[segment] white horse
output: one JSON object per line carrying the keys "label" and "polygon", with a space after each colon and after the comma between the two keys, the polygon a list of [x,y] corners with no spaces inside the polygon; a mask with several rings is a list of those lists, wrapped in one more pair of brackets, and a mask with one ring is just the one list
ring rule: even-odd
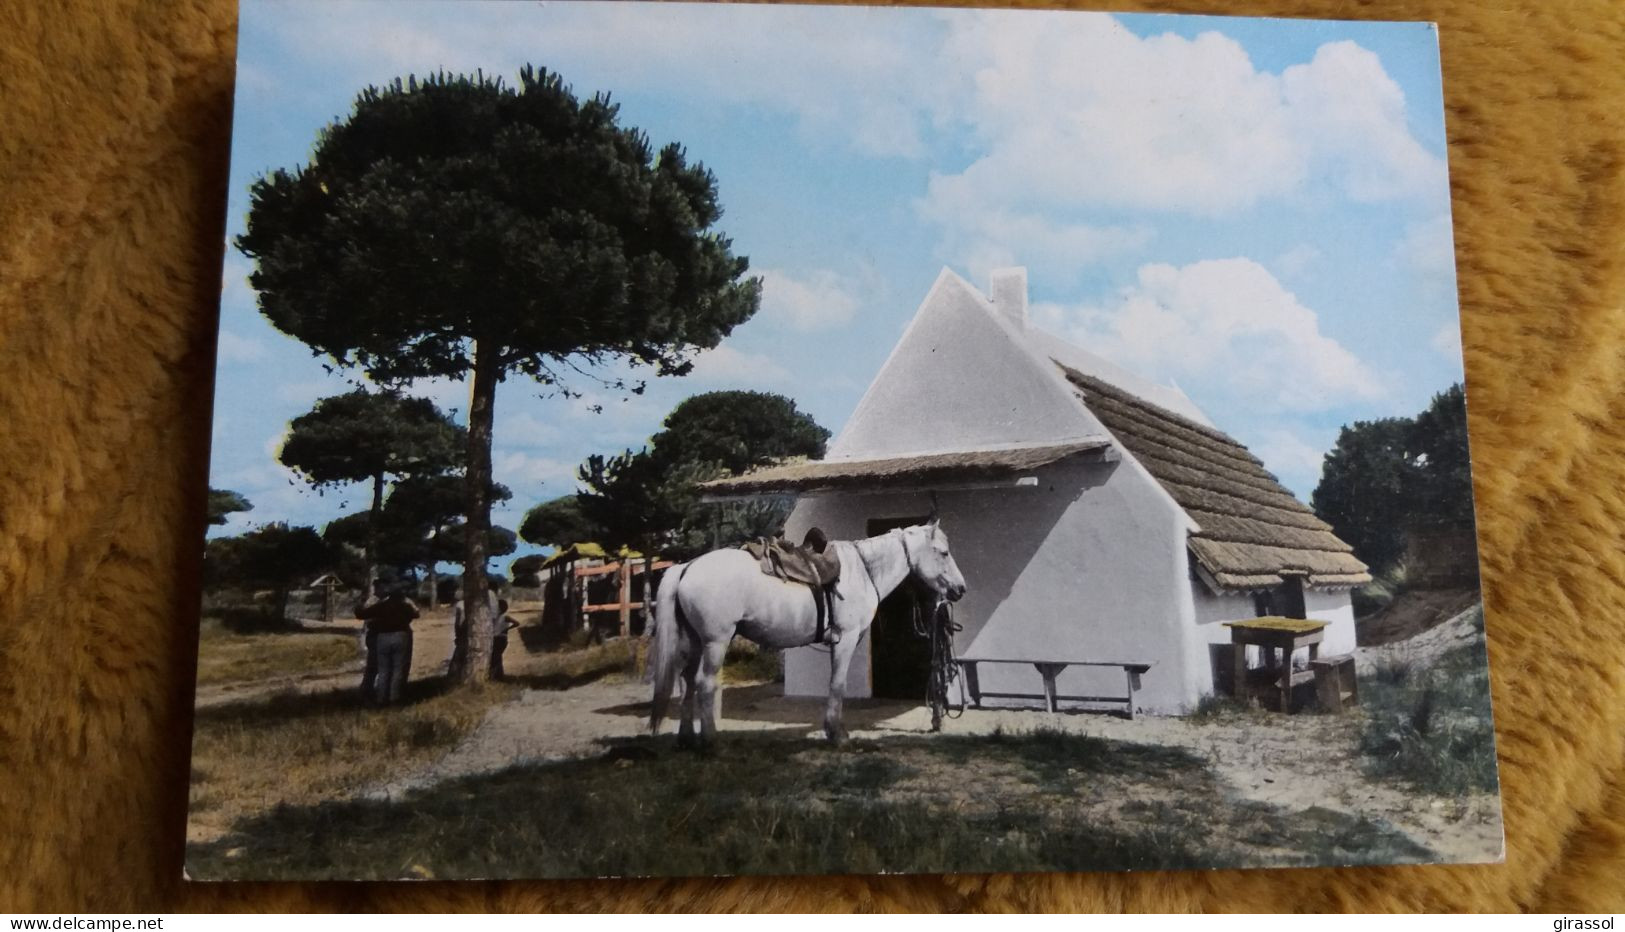
{"label": "white horse", "polygon": [[[715,696],[719,674],[731,638],[738,633],[767,648],[782,649],[813,644],[817,639],[817,608],[810,587],[763,574],[756,558],[742,549],[723,549],[668,568],[657,593],[650,663],[655,683],[650,728],[657,735],[679,670],[684,684],[678,744],[693,743],[695,712],[699,714],[701,744],[711,744],[715,735]],[[842,721],[842,705],[849,666],[861,635],[871,625],[880,602],[911,574],[943,600],[956,601],[965,594],[966,584],[950,552],[947,538],[934,518],[929,523],[895,530],[865,540],[829,542],[840,558],[841,567],[827,624],[833,633],[829,692],[823,727],[830,740],[839,743],[848,736]]]}

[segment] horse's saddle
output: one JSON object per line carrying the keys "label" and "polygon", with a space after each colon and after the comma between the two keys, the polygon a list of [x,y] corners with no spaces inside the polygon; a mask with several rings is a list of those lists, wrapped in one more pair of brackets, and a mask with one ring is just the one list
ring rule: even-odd
{"label": "horse's saddle", "polygon": [[780,538],[763,538],[743,544],[742,548],[756,558],[763,573],[790,582],[807,585],[813,594],[817,612],[816,637],[819,642],[838,643],[839,633],[829,623],[833,610],[834,588],[840,574],[840,558],[837,552],[826,547],[824,535],[817,528],[810,530],[803,545],[796,546]]}
{"label": "horse's saddle", "polygon": [[833,550],[794,545],[780,538],[762,538],[742,544],[742,548],[758,560],[762,572],[778,578],[819,588],[831,585],[838,580],[840,572],[840,555]]}

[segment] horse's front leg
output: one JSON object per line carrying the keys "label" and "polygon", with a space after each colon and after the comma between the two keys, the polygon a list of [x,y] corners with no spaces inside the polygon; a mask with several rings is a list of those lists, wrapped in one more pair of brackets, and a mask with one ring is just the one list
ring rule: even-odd
{"label": "horse's front leg", "polygon": [[827,737],[832,743],[841,744],[847,740],[848,734],[843,721],[843,705],[848,673],[859,638],[854,636],[842,638],[831,647],[831,676],[824,720],[824,729]]}

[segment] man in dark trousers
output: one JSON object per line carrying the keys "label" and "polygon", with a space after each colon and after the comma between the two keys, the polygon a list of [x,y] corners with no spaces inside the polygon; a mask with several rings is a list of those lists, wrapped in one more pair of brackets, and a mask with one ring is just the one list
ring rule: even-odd
{"label": "man in dark trousers", "polygon": [[366,622],[371,635],[377,658],[376,672],[372,687],[373,698],[381,704],[393,704],[400,701],[408,679],[412,654],[412,621],[419,617],[419,610],[401,589],[394,589],[380,601],[357,607],[355,615]]}

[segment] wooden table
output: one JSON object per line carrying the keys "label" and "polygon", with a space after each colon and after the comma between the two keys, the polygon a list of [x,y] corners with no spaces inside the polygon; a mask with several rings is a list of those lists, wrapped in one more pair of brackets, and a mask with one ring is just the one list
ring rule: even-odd
{"label": "wooden table", "polygon": [[[1294,680],[1291,665],[1293,653],[1300,648],[1307,648],[1310,661],[1315,660],[1328,623],[1317,620],[1267,616],[1224,623],[1230,630],[1234,646],[1232,695],[1244,702],[1250,699],[1247,683],[1246,645],[1257,646],[1266,651],[1265,658],[1268,664],[1272,654],[1279,654],[1279,662],[1270,664],[1280,669],[1281,711],[1288,714],[1292,711],[1291,696]],[[1306,679],[1314,674],[1305,673]]]}
{"label": "wooden table", "polygon": [[[1105,703],[1124,703],[1129,719],[1134,718],[1134,695],[1140,684],[1140,677],[1154,665],[1148,662],[1129,662],[1047,659],[1041,660],[1002,658],[958,657],[956,661],[964,671],[967,687],[974,705],[980,707],[982,698],[1043,699],[1048,712],[1056,712],[1060,700]],[[1059,675],[1069,666],[1102,667],[1119,667],[1125,671],[1127,696],[1075,696],[1058,694],[1056,682]],[[1043,683],[1043,693],[1020,693],[983,691],[979,685],[978,664],[1030,664],[1038,671]]]}

